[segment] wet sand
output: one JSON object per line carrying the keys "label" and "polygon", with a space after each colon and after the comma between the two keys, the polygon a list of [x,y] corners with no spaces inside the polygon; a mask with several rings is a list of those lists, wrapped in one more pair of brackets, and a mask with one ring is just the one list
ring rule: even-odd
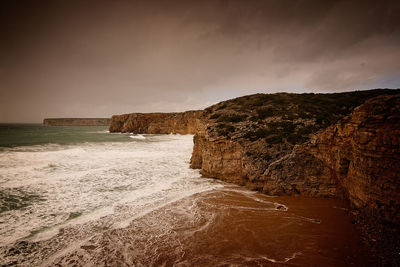
{"label": "wet sand", "polygon": [[57,253],[43,261],[42,265],[81,266],[229,266],[365,266],[373,263],[348,217],[347,205],[344,201],[331,199],[318,199],[299,197],[271,197],[232,186],[232,187],[201,193],[187,198],[154,211],[134,221],[126,228],[110,230],[89,239],[65,250]]}
{"label": "wet sand", "polygon": [[[4,151],[0,160],[3,165],[1,199],[8,209],[0,215],[0,266],[281,266],[360,266],[370,264],[369,259],[349,218],[346,203],[338,200],[294,197],[271,197],[214,179],[201,178],[198,170],[190,169],[188,165],[193,146],[192,136],[165,136],[134,136],[131,142],[92,142],[75,145],[46,145],[21,147]],[[76,133],[71,130],[71,136],[78,140],[83,132]],[[95,140],[98,132],[86,137]],[[6,206],[19,201],[19,206]]]}

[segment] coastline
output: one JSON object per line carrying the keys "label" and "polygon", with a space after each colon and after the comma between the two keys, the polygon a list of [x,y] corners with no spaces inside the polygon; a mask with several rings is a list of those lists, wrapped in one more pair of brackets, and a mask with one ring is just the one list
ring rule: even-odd
{"label": "coastline", "polygon": [[[7,259],[17,258],[21,255],[26,255],[25,261],[20,264],[51,266],[57,265],[66,266],[119,266],[123,265],[156,266],[164,265],[169,266],[189,265],[193,266],[222,266],[226,265],[245,266],[253,265],[270,266],[292,265],[305,266],[358,266],[373,265],[377,262],[369,255],[348,215],[348,205],[345,201],[334,199],[320,199],[297,196],[273,197],[233,185],[223,183],[224,187],[191,195],[170,203],[132,220],[129,225],[103,231],[93,236],[87,236],[78,241],[72,239],[62,247],[58,242],[74,235],[74,227],[66,227],[54,237],[32,243],[28,242],[20,242],[15,246],[7,249]],[[42,257],[27,256],[33,251]]]}
{"label": "coastline", "polygon": [[[371,247],[373,254],[380,258],[382,265],[397,262],[400,256],[399,251],[399,189],[397,181],[399,171],[399,120],[400,100],[399,89],[376,89],[372,90],[327,94],[294,94],[286,93],[249,95],[221,102],[205,109],[196,121],[194,145],[191,161],[191,168],[198,169],[205,176],[244,186],[250,189],[277,196],[296,195],[324,198],[336,198],[349,200],[353,219],[366,242]],[[133,113],[112,117],[112,131],[129,131],[140,133],[151,133],[160,129],[165,133],[185,131],[186,123],[161,123],[153,114],[137,114]],[[142,124],[151,125],[151,128],[141,127]]]}
{"label": "coastline", "polygon": [[111,119],[109,118],[47,118],[43,119],[43,125],[48,126],[109,126],[110,124]]}

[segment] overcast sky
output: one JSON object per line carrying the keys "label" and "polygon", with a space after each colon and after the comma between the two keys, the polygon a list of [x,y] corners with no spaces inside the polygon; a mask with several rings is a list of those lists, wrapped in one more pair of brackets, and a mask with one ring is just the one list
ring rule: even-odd
{"label": "overcast sky", "polygon": [[0,122],[41,122],[44,117],[108,117],[114,114],[135,112],[178,111],[202,108],[229,98],[258,92],[269,93],[284,91],[291,92],[333,92],[372,88],[400,88],[400,1],[299,1],[295,0],[255,1],[248,0],[236,1],[124,1],[112,0],[80,1],[0,0]]}

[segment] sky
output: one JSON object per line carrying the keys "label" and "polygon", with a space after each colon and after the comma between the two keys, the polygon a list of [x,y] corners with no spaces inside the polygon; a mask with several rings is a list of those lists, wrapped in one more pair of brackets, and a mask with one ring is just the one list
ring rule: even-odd
{"label": "sky", "polygon": [[336,92],[377,88],[400,88],[400,1],[355,1],[253,0],[177,1],[65,0],[33,1],[0,0],[0,122],[40,122],[47,117],[109,117],[114,114],[137,112],[172,112],[204,108],[220,101],[247,94],[285,92]]}

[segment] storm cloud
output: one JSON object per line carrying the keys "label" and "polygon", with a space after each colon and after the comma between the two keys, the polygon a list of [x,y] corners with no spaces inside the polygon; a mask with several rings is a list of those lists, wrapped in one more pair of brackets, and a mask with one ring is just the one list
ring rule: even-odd
{"label": "storm cloud", "polygon": [[251,1],[102,1],[0,1],[0,122],[39,122],[45,117],[108,117],[114,114],[131,112],[178,111],[201,108],[229,98],[257,92],[270,93],[282,91],[293,92],[333,92],[372,88],[400,88],[400,1],[303,1],[299,0]]}

